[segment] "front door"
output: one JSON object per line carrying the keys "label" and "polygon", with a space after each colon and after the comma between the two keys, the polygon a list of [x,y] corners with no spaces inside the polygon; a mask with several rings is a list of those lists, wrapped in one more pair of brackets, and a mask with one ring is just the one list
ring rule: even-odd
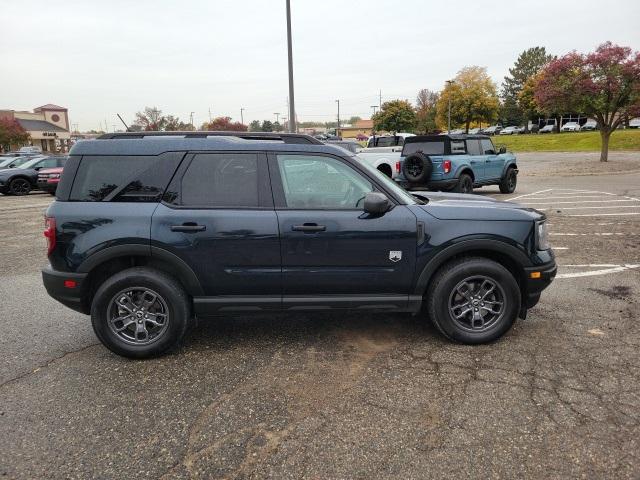
{"label": "front door", "polygon": [[481,142],[482,148],[485,155],[485,175],[486,179],[491,180],[499,179],[502,174],[502,169],[504,162],[502,158],[498,154],[491,140],[489,139],[482,139]]}
{"label": "front door", "polygon": [[352,167],[344,158],[314,154],[278,154],[270,157],[269,164],[280,230],[283,284],[283,306],[290,309],[299,306],[335,307],[346,306],[368,306],[396,308],[406,303],[414,273],[417,238],[417,223],[415,215],[403,205],[397,205],[384,215],[375,217],[363,212],[364,195],[377,189],[372,179]]}
{"label": "front door", "polygon": [[258,153],[224,153],[189,154],[176,173],[163,201],[152,216],[151,246],[178,256],[193,270],[203,289],[203,297],[194,299],[196,313],[206,314],[221,310],[244,309],[280,308],[281,298],[280,263],[280,247],[277,218],[274,210],[265,155]]}

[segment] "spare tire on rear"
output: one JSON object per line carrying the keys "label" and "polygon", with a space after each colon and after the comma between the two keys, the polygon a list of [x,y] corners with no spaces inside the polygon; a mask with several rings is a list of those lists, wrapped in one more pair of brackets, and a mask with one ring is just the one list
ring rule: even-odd
{"label": "spare tire on rear", "polygon": [[422,152],[417,152],[410,155],[404,160],[402,169],[404,177],[411,183],[425,183],[430,179],[433,167],[430,158]]}

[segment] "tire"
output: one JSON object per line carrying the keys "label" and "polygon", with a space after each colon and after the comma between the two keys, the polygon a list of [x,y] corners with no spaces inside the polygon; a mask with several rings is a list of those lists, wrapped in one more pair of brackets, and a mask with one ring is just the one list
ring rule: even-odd
{"label": "tire", "polygon": [[9,184],[9,190],[8,190],[11,195],[19,196],[28,195],[31,190],[31,184],[27,179],[23,178],[14,178]]}
{"label": "tire", "polygon": [[[143,267],[135,267],[120,272],[107,279],[98,289],[93,299],[91,310],[92,326],[97,337],[109,350],[124,357],[140,359],[158,356],[177,346],[183,338],[191,316],[190,300],[180,283],[166,273]],[[142,309],[145,300],[150,307]],[[113,323],[112,318],[122,318]]]}
{"label": "tire", "polygon": [[506,194],[514,193],[516,189],[517,183],[517,173],[513,167],[509,167],[506,172],[504,176],[499,184],[499,188],[501,193]]}
{"label": "tire", "polygon": [[468,174],[464,173],[460,175],[457,185],[452,189],[453,192],[462,193],[466,193],[470,194],[473,193],[473,182],[472,177]]}
{"label": "tire", "polygon": [[[480,344],[495,341],[509,330],[518,316],[521,303],[521,293],[515,278],[506,268],[494,261],[480,257],[465,257],[447,264],[440,269],[429,286],[426,301],[428,317],[440,332],[447,338],[453,341],[465,344]],[[466,285],[480,286],[478,290],[464,287],[466,281]],[[465,292],[470,296],[470,301],[459,292]],[[454,315],[463,315],[459,320],[454,319]],[[464,306],[464,302],[469,303],[469,307]],[[473,310],[465,312],[468,308],[477,309]],[[493,290],[488,289],[492,283]],[[470,302],[476,302],[474,307]],[[502,302],[501,306],[495,302]]]}
{"label": "tire", "polygon": [[405,159],[403,163],[402,170],[405,177],[410,183],[416,183],[418,184],[427,183],[431,176],[433,168],[432,162],[428,156],[421,152],[416,152]]}

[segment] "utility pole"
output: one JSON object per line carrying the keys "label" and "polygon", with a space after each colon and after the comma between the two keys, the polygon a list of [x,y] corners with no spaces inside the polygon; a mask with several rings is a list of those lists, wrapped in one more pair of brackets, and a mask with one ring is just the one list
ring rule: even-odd
{"label": "utility pole", "polygon": [[335,101],[337,104],[337,121],[336,136],[340,136],[338,134],[338,130],[340,127],[340,103],[339,99],[335,100]]}
{"label": "utility pole", "polygon": [[211,124],[212,121],[211,112],[211,108],[209,108],[208,110],[209,120]]}
{"label": "utility pole", "polygon": [[378,109],[378,105],[372,105],[371,107],[373,110],[373,115],[377,114],[376,113],[376,109]]}
{"label": "utility pole", "polygon": [[276,117],[276,123],[279,123],[279,117],[280,113],[279,112],[275,112],[274,114]]}
{"label": "utility pole", "polygon": [[193,122],[193,118],[194,112],[190,112],[190,123],[193,129],[194,125]]}
{"label": "utility pole", "polygon": [[[451,133],[451,91],[449,91],[448,94],[448,129],[447,133]],[[455,83],[453,80],[447,80],[446,83],[450,86]]]}
{"label": "utility pole", "polygon": [[244,108],[242,108],[240,109],[241,117],[241,124],[245,125],[244,124],[243,115]]}
{"label": "utility pole", "polygon": [[382,98],[381,89],[379,92],[379,108],[381,111]]}
{"label": "utility pole", "polygon": [[289,120],[289,132],[294,133],[297,131],[297,125],[295,112],[294,99],[293,67],[292,52],[291,18],[290,0],[286,0],[286,12],[287,30],[288,52],[288,69],[289,91],[289,111],[288,116]]}

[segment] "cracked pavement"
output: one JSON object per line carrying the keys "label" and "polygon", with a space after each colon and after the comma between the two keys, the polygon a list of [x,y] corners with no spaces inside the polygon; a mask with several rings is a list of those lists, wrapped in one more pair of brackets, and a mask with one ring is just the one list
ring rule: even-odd
{"label": "cracked pavement", "polygon": [[[640,478],[640,271],[634,268],[613,274],[556,280],[535,308],[502,339],[494,344],[473,347],[450,344],[421,318],[403,315],[330,313],[250,316],[203,321],[191,329],[183,346],[171,355],[149,361],[133,361],[119,358],[97,344],[88,320],[46,297],[38,272],[44,261],[41,206],[13,209],[15,205],[46,204],[49,196],[33,194],[26,198],[0,197],[2,322],[0,384],[0,477],[11,478],[389,478],[407,479],[514,478]],[[640,217],[609,218],[602,230],[626,233],[617,238],[570,237],[551,240],[568,248],[557,252],[559,264],[640,263]],[[522,176],[516,196],[551,188],[594,189],[639,197],[640,173],[622,178],[610,175],[563,178]],[[553,231],[590,231],[589,222],[548,211]],[[479,192],[498,197],[492,186]]]}

